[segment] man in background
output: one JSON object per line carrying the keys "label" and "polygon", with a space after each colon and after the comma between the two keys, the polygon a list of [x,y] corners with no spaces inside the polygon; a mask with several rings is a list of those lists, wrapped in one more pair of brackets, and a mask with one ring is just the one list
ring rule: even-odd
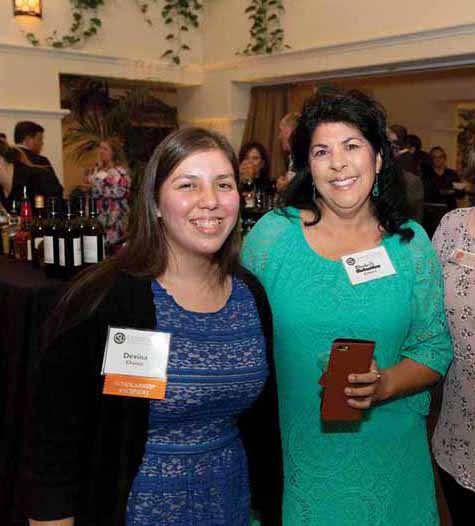
{"label": "man in background", "polygon": [[423,218],[424,188],[421,170],[417,161],[413,155],[409,152],[407,129],[403,126],[395,124],[391,126],[388,131],[388,137],[391,143],[395,159],[394,163],[396,168],[400,172],[406,191],[406,200],[410,217],[422,224]]}
{"label": "man in background", "polygon": [[288,166],[286,174],[279,176],[276,182],[277,191],[281,192],[285,190],[295,174],[293,170],[293,162],[290,144],[290,139],[293,132],[297,125],[299,114],[294,112],[286,114],[280,121],[278,129],[278,136],[283,152],[288,156],[287,166]]}
{"label": "man in background", "polygon": [[38,190],[45,198],[52,197],[62,197],[63,193],[63,188],[58,179],[48,158],[41,154],[44,141],[44,128],[36,123],[29,121],[21,121],[16,124],[14,132],[14,138],[16,145],[26,156],[29,165],[36,168],[41,168],[41,170],[35,170],[34,176],[37,180],[35,186]]}

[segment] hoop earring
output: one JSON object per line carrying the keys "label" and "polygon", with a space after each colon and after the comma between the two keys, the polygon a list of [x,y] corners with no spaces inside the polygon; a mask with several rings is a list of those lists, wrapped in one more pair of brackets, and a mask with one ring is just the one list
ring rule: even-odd
{"label": "hoop earring", "polygon": [[379,197],[380,193],[379,188],[379,183],[377,175],[376,177],[373,185],[372,192],[371,191],[372,195],[375,198]]}

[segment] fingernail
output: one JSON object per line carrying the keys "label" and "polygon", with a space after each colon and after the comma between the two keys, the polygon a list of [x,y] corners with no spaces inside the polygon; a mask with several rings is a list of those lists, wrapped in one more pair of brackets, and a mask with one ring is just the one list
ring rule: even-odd
{"label": "fingernail", "polygon": [[352,394],[352,389],[350,388],[345,388],[345,394],[350,395]]}

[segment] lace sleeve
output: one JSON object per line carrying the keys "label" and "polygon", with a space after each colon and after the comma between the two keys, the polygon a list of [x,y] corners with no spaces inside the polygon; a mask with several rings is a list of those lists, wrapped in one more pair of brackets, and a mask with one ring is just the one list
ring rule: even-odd
{"label": "lace sleeve", "polygon": [[265,272],[269,259],[272,248],[281,237],[284,231],[290,227],[292,219],[294,222],[298,216],[298,212],[293,212],[287,209],[288,216],[279,211],[271,211],[258,221],[245,238],[241,254],[241,260],[243,265],[252,273],[263,281]]}
{"label": "lace sleeve", "polygon": [[412,322],[402,351],[402,355],[418,362],[444,375],[452,359],[452,349],[444,309],[444,302],[443,279],[439,263],[436,255],[426,234],[418,224],[411,222],[411,227],[415,232],[415,236],[409,245],[409,252],[412,259],[414,275],[414,283],[412,297]]}

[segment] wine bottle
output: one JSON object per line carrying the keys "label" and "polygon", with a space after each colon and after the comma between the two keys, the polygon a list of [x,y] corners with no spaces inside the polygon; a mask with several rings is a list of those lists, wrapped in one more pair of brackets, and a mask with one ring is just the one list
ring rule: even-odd
{"label": "wine bottle", "polygon": [[35,212],[31,230],[33,258],[33,266],[36,268],[40,268],[41,264],[44,259],[44,235],[46,224],[46,219],[44,213],[44,197],[41,195],[36,195],[34,199]]}
{"label": "wine bottle", "polygon": [[1,253],[6,256],[8,256],[9,250],[9,229],[10,215],[4,207],[0,201],[0,222],[1,244]]}
{"label": "wine bottle", "polygon": [[88,220],[86,214],[86,202],[85,204],[86,199],[83,197],[79,197],[76,201],[76,215],[75,222],[76,226],[79,231],[79,234],[81,238],[82,256],[82,262],[84,265],[84,245],[83,238],[87,223]]}
{"label": "wine bottle", "polygon": [[60,278],[59,257],[59,239],[58,237],[60,225],[58,214],[57,201],[55,197],[50,197],[48,201],[48,219],[44,228],[44,242],[43,244],[44,254],[45,274],[51,278]]}
{"label": "wine bottle", "polygon": [[91,199],[89,203],[89,218],[83,232],[83,243],[84,263],[88,265],[97,263],[101,261],[105,258],[105,237],[104,230],[101,224],[97,219],[97,207],[96,200]]}
{"label": "wine bottle", "polygon": [[27,187],[23,186],[23,196],[20,205],[20,229],[15,233],[14,243],[15,259],[19,261],[32,261],[32,243],[31,232],[32,210],[31,204],[28,199],[27,191]]}
{"label": "wine bottle", "polygon": [[65,201],[65,210],[64,219],[60,228],[58,237],[59,249],[59,264],[61,271],[61,276],[65,279],[69,279],[82,268],[82,251],[81,234],[73,215],[71,202],[69,199]]}
{"label": "wine bottle", "polygon": [[17,201],[13,200],[11,204],[9,224],[8,233],[9,242],[8,243],[8,255],[10,259],[15,259],[15,245],[14,247],[15,237],[17,232],[20,228],[20,219],[18,213],[18,208]]}
{"label": "wine bottle", "polygon": [[244,179],[241,183],[241,193],[243,200],[243,204],[244,208],[255,208],[256,204],[256,190],[254,180],[249,178],[250,179]]}

